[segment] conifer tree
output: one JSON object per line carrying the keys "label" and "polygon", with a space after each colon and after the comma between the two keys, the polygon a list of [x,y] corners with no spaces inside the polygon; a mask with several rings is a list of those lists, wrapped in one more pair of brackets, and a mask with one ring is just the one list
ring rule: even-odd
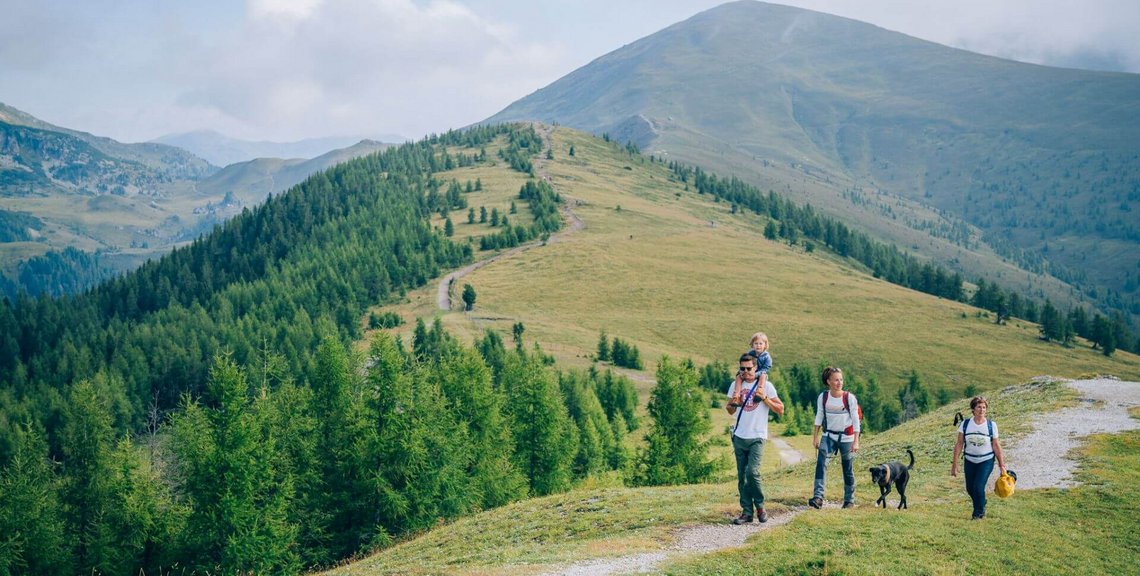
{"label": "conifer tree", "polygon": [[110,455],[113,439],[112,420],[107,400],[90,380],[84,380],[72,386],[68,393],[60,436],[63,465],[63,499],[67,513],[67,523],[75,550],[75,559],[80,572],[91,573],[105,568],[102,561],[113,552],[95,546],[96,535],[106,529],[103,525],[104,517],[113,504],[108,481],[110,474]]}
{"label": "conifer tree", "polygon": [[600,334],[596,352],[597,360],[602,362],[610,360],[610,345],[606,334],[603,329]]}
{"label": "conifer tree", "polygon": [[636,430],[639,426],[639,421],[636,415],[638,400],[636,389],[629,378],[614,374],[612,370],[607,369],[604,374],[593,378],[596,382],[596,392],[599,400],[609,420],[613,421],[620,416],[627,431]]}
{"label": "conifer tree", "polygon": [[543,367],[537,358],[517,352],[506,356],[501,379],[503,388],[507,396],[507,409],[511,419],[512,434],[515,442],[514,457],[515,465],[529,480],[531,494],[538,496],[550,494],[568,489],[572,478],[572,464],[577,451],[578,433],[569,416],[557,384],[548,370]]}
{"label": "conifer tree", "polygon": [[524,497],[529,483],[511,460],[514,442],[504,409],[502,397],[494,390],[491,372],[478,353],[472,350],[465,350],[444,360],[440,369],[442,385],[450,402],[448,406],[457,413],[461,422],[465,423],[469,434],[468,444],[463,448],[473,456],[466,474],[469,480],[468,490],[474,498],[476,507],[482,509],[493,508]]}
{"label": "conifer tree", "polygon": [[59,483],[54,475],[46,441],[32,425],[17,425],[11,432],[11,453],[0,469],[0,574],[70,574],[76,572],[70,551],[72,538],[65,530],[64,505],[60,497]]}
{"label": "conifer tree", "polygon": [[657,381],[648,408],[654,426],[647,436],[647,447],[638,455],[637,482],[643,485],[694,483],[703,481],[710,477],[713,469],[712,463],[706,460],[707,441],[703,438],[710,428],[705,394],[698,389],[696,371],[675,364],[667,357],[663,357],[657,371]]}
{"label": "conifer tree", "polygon": [[476,292],[472,285],[465,283],[463,288],[462,297],[464,304],[464,309],[468,311],[472,310],[477,298]]}
{"label": "conifer tree", "polygon": [[211,372],[204,404],[188,398],[172,423],[173,446],[177,459],[179,487],[192,509],[187,521],[183,558],[191,562],[191,569],[203,572],[252,573],[297,572],[301,567],[296,551],[296,526],[287,521],[287,507],[293,494],[290,478],[281,477],[275,439],[263,409],[268,407],[268,397],[252,398],[243,372],[230,359],[218,358]]}

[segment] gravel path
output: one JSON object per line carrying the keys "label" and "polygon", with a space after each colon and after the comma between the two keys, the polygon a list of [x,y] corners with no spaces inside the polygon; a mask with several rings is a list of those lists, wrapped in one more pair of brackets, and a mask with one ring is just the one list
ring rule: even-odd
{"label": "gravel path", "polygon": [[786,442],[779,438],[773,438],[772,443],[776,446],[779,451],[781,462],[783,466],[791,466],[797,464],[803,460],[804,456],[801,452],[794,448]]}
{"label": "gravel path", "polygon": [[[1129,417],[1128,408],[1140,405],[1140,383],[1101,378],[1092,380],[1070,381],[1069,385],[1079,393],[1081,401],[1079,406],[1037,416],[1033,422],[1034,432],[1004,447],[1008,466],[1018,473],[1017,489],[1073,486],[1072,474],[1077,463],[1066,456],[1086,436],[1098,433],[1123,431],[1140,428],[1140,421]],[[686,555],[742,546],[747,537],[758,531],[786,524],[807,507],[796,507],[787,512],[772,516],[768,523],[737,526],[726,524],[708,524],[679,529],[670,548],[662,551],[580,562],[542,575],[544,576],[592,576],[654,572],[662,562]],[[780,449],[782,462],[786,465],[797,463],[803,455],[779,438],[772,441]],[[825,503],[825,507],[838,507],[837,503]]]}
{"label": "gravel path", "polygon": [[1034,432],[1006,446],[1006,466],[1018,474],[1016,489],[1024,489],[1075,486],[1072,478],[1077,462],[1067,456],[1078,445],[1081,439],[1092,434],[1123,431],[1140,428],[1140,421],[1129,417],[1128,408],[1140,405],[1140,383],[1103,378],[1068,382],[1080,395],[1080,405],[1053,413],[1038,415],[1033,422]]}
{"label": "gravel path", "polygon": [[625,556],[616,558],[605,558],[577,563],[556,571],[545,573],[541,576],[594,576],[644,573],[656,571],[658,565],[664,561],[690,554],[709,552],[721,549],[742,546],[747,537],[760,530],[768,529],[788,523],[799,510],[770,515],[768,522],[737,526],[729,524],[707,524],[681,529],[676,532],[675,543],[667,550]]}

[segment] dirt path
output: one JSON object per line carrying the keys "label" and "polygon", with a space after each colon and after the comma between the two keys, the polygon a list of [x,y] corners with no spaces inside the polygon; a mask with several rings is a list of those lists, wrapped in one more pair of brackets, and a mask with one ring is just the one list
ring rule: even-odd
{"label": "dirt path", "polygon": [[1048,414],[1038,415],[1033,421],[1034,432],[1005,446],[1007,467],[1017,473],[1017,489],[1026,489],[1052,487],[1069,487],[1077,484],[1071,478],[1078,462],[1068,457],[1069,452],[1080,444],[1083,438],[1096,433],[1113,433],[1140,428],[1140,421],[1129,417],[1128,408],[1140,405],[1140,383],[1106,379],[1070,381],[1070,386],[1079,393],[1080,405]]}
{"label": "dirt path", "polygon": [[781,462],[783,466],[791,466],[797,464],[803,460],[804,456],[800,451],[794,448],[786,442],[779,438],[773,438],[772,443],[776,446],[779,451]]}
{"label": "dirt path", "polygon": [[[521,245],[483,260],[471,264],[448,274],[440,280],[437,291],[437,304],[440,310],[448,311],[452,309],[451,296],[451,290],[455,282],[475,270],[499,260],[545,244],[552,244],[560,241],[566,236],[584,228],[584,222],[573,212],[572,207],[578,204],[577,199],[561,194],[564,202],[560,208],[563,217],[569,224],[548,238],[545,242],[540,240]],[[540,154],[533,160],[536,176],[549,182],[549,176],[546,170],[546,158]],[[546,147],[550,147],[550,136],[553,129],[548,126],[536,125],[536,131],[543,141]]]}
{"label": "dirt path", "polygon": [[[1072,474],[1077,463],[1066,455],[1088,435],[1107,432],[1111,433],[1140,428],[1140,421],[1129,416],[1128,408],[1140,405],[1140,383],[1104,378],[1068,382],[1080,395],[1082,405],[1039,416],[1033,422],[1034,431],[1005,447],[1007,466],[1018,473],[1017,489],[1073,486]],[[677,530],[673,546],[663,551],[581,562],[547,573],[542,576],[589,576],[655,572],[662,562],[689,555],[742,546],[748,537],[758,531],[786,524],[807,507],[796,507],[779,515],[773,515],[768,523],[737,526],[726,524],[707,524]],[[772,441],[781,451],[781,461],[786,465],[797,463],[804,456],[778,437]],[[825,503],[825,508],[837,507],[836,503]]]}

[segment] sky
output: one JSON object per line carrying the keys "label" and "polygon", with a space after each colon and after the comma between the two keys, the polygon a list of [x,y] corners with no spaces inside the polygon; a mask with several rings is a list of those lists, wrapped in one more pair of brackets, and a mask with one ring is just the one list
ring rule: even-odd
{"label": "sky", "polygon": [[[333,136],[418,138],[477,122],[598,57],[723,2],[713,0],[0,0],[0,100],[50,123],[128,142],[140,142],[175,133],[210,129],[234,138],[283,142]],[[1140,1],[1127,0],[787,0],[780,3],[847,17],[950,46],[1031,63],[1140,73]]]}

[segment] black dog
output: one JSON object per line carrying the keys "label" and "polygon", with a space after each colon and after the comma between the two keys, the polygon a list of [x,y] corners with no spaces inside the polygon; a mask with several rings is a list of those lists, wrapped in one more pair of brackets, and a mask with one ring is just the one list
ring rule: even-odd
{"label": "black dog", "polygon": [[908,508],[905,492],[906,487],[909,481],[909,472],[913,467],[915,462],[913,452],[908,448],[906,451],[910,457],[910,465],[904,466],[901,462],[895,461],[889,462],[869,469],[872,476],[872,481],[880,487],[881,497],[875,502],[886,508],[886,496],[890,493],[892,482],[897,488],[900,498],[898,509]]}

